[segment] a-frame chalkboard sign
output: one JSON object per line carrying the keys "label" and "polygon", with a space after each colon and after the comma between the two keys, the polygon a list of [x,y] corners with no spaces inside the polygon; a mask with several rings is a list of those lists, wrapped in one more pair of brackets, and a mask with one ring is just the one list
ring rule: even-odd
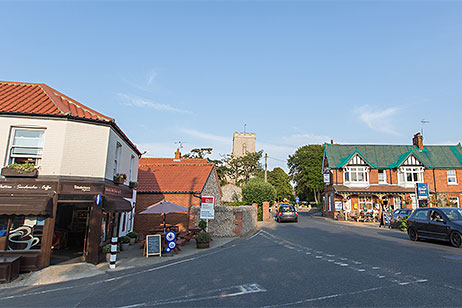
{"label": "a-frame chalkboard sign", "polygon": [[161,256],[161,235],[146,235],[145,244],[144,254],[146,257],[158,255]]}

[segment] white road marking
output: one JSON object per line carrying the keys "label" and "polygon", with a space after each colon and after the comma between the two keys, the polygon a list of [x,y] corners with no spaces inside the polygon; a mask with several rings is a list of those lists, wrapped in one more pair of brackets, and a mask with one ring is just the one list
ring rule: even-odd
{"label": "white road marking", "polygon": [[249,240],[252,239],[257,236],[261,234],[262,230],[259,230],[259,231],[255,233],[255,234],[245,240]]}
{"label": "white road marking", "polygon": [[[206,300],[215,299],[219,299],[238,296],[255,293],[266,292],[266,290],[256,283],[248,284],[235,286],[207,291],[207,292],[195,295],[190,295],[174,298],[162,300],[152,301],[130,305],[122,306],[118,306],[121,308],[131,308],[145,306],[169,305],[176,304],[182,304],[190,302]],[[205,295],[207,294],[214,294],[212,295]]]}

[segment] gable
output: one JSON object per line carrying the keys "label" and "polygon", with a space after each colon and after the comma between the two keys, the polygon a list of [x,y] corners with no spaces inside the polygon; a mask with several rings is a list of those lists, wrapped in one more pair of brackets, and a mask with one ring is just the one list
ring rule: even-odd
{"label": "gable", "polygon": [[369,165],[360,155],[356,154],[351,158],[351,160],[345,165],[350,166],[367,166]]}
{"label": "gable", "polygon": [[413,155],[412,154],[400,165],[403,166],[424,166],[424,164],[418,159]]}

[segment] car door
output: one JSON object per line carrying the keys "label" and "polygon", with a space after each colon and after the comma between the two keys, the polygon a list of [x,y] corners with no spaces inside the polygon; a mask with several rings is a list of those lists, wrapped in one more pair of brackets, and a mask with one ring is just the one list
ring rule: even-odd
{"label": "car door", "polygon": [[413,224],[419,236],[429,236],[428,229],[428,217],[430,210],[428,209],[418,209],[420,210],[416,210],[415,214],[413,217]]}
{"label": "car door", "polygon": [[[444,219],[445,215],[444,217],[441,212],[437,210],[431,210],[429,216],[428,229],[428,233],[431,237],[439,239],[446,239],[448,236],[450,228],[447,223],[447,219]],[[434,219],[435,215],[439,215],[440,219]]]}

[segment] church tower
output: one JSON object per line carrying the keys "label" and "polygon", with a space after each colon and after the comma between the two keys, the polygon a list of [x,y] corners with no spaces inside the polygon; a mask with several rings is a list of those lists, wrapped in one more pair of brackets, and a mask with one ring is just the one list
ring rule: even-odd
{"label": "church tower", "polygon": [[255,144],[256,138],[255,133],[241,133],[235,132],[233,136],[233,147],[232,156],[235,157],[240,157],[245,155],[249,153],[254,153],[255,151]]}

